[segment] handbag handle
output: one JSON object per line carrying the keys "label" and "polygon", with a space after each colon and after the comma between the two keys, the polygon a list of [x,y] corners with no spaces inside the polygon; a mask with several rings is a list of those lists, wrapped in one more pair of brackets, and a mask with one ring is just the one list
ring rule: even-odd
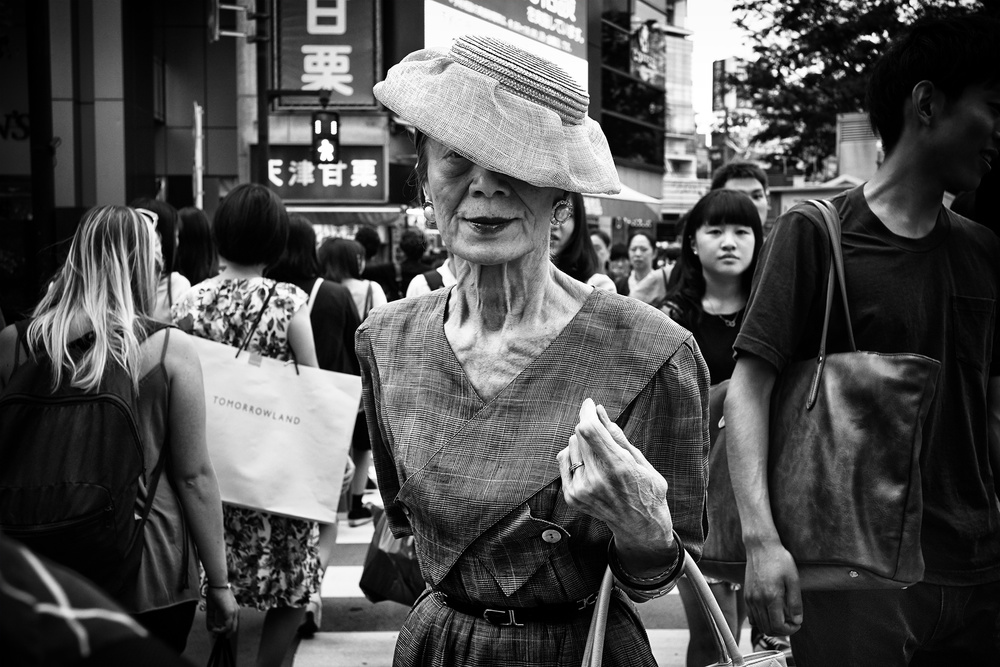
{"label": "handbag handle", "polygon": [[610,600],[613,588],[613,575],[609,565],[604,574],[592,618],[583,657],[582,667],[601,667],[603,659],[603,651]]}
{"label": "handbag handle", "polygon": [[697,593],[699,601],[712,629],[719,656],[719,665],[733,665],[733,667],[743,667],[745,663],[743,656],[721,609],[706,580],[690,555],[684,550],[684,573],[693,585]]}
{"label": "handbag handle", "polygon": [[828,277],[825,312],[816,370],[811,383],[807,403],[807,409],[811,409],[817,400],[820,383],[826,360],[826,349],[830,318],[833,305],[835,286],[839,284],[841,293],[849,347],[851,352],[857,350],[849,311],[841,240],[839,214],[833,204],[825,200],[810,200],[806,202],[818,209],[827,230],[831,249],[831,260]]}

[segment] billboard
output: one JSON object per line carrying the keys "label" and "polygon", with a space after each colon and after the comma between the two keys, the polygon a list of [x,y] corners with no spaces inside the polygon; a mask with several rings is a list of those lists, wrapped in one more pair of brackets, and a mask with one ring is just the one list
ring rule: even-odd
{"label": "billboard", "polygon": [[661,88],[665,88],[666,56],[666,37],[664,32],[656,26],[655,21],[646,21],[638,26],[630,37],[630,73],[645,82]]}
{"label": "billboard", "polygon": [[329,97],[329,107],[376,108],[376,102],[372,91],[380,65],[379,11],[380,3],[369,0],[276,0],[275,44],[275,87],[282,91],[301,90],[311,93],[303,96],[288,95],[277,98],[277,109],[308,108],[321,109],[320,92]]}
{"label": "billboard", "polygon": [[425,0],[425,27],[424,42],[426,46],[447,48],[455,38],[468,34],[486,35],[507,41],[525,50],[556,63],[569,73],[586,91],[588,86],[587,47],[587,0]]}

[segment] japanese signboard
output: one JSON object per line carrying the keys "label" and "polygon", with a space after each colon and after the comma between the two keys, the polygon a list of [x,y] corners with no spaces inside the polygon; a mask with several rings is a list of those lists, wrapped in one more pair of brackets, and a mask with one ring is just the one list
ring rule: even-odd
{"label": "japanese signboard", "polygon": [[455,38],[467,34],[479,34],[499,38],[554,62],[563,68],[586,89],[588,81],[587,70],[587,0],[425,0],[425,44],[429,47],[448,47]]}
{"label": "japanese signboard", "polygon": [[304,96],[284,95],[277,99],[277,109],[304,108],[321,108],[320,95],[328,97],[330,107],[374,108],[376,104],[372,91],[380,63],[378,28],[380,2],[376,0],[276,0],[276,15],[275,79],[278,89],[309,91]]}
{"label": "japanese signboard", "polygon": [[[285,201],[295,201],[349,203],[384,203],[387,199],[388,163],[384,146],[341,146],[339,159],[332,162],[314,162],[311,145],[271,145],[269,149],[268,172],[268,186]],[[252,159],[256,159],[256,146],[252,146]]]}

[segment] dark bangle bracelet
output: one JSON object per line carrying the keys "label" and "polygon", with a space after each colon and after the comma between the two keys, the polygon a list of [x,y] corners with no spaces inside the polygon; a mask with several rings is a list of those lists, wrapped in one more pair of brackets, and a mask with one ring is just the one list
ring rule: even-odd
{"label": "dark bangle bracelet", "polygon": [[226,584],[222,585],[214,585],[208,584],[207,587],[208,589],[219,590],[231,590],[231,584],[227,582]]}
{"label": "dark bangle bracelet", "polygon": [[640,591],[651,591],[667,587],[683,573],[684,548],[683,543],[675,531],[671,531],[675,543],[676,555],[674,562],[662,574],[648,578],[635,576],[627,572],[621,564],[618,558],[613,537],[609,544],[608,551],[609,564],[614,576],[628,587]]}

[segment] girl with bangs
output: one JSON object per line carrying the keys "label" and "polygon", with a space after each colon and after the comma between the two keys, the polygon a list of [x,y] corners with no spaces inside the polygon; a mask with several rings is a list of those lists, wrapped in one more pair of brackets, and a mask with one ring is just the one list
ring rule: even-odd
{"label": "girl with bangs", "polygon": [[[671,283],[662,310],[692,333],[708,366],[711,384],[716,385],[731,378],[734,367],[733,346],[742,321],[763,237],[760,215],[748,195],[734,190],[711,190],[699,200],[687,215],[681,235],[681,254],[670,277]],[[701,610],[697,594],[687,579],[681,579],[678,588],[681,594],[690,630],[687,666],[707,665],[717,658],[714,634]],[[737,639],[747,615],[745,603],[737,585],[709,578],[712,591],[729,621],[730,628]],[[713,414],[713,424],[720,420]]]}
{"label": "girl with bangs", "polygon": [[166,483],[156,484],[154,497],[147,497],[146,479],[141,481],[138,502],[153,504],[143,531],[144,545],[137,580],[116,600],[158,638],[179,653],[183,653],[199,599],[198,564],[200,559],[209,579],[219,586],[208,589],[206,625],[211,632],[230,633],[236,629],[238,609],[232,592],[228,590],[219,488],[206,447],[204,401],[201,368],[196,352],[184,334],[152,319],[162,258],[153,220],[124,205],[92,208],[83,219],[73,239],[68,258],[28,321],[9,326],[0,333],[0,390],[6,387],[16,370],[16,347],[22,345],[32,357],[49,356],[54,370],[53,390],[65,381],[87,391],[96,391],[107,373],[124,371],[130,377],[144,461],[156,461],[164,451]]}

